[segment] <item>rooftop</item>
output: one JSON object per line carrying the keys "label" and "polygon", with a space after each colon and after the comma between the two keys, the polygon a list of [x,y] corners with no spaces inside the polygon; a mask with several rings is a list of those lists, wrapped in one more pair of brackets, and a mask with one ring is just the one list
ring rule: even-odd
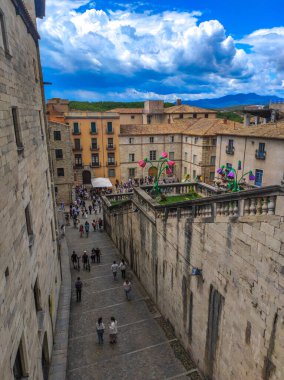
{"label": "rooftop", "polygon": [[246,137],[257,137],[269,139],[277,139],[284,140],[284,122],[279,122],[281,123],[275,123],[261,124],[253,126],[241,127],[231,131],[227,130],[220,131],[218,134],[223,135],[239,136]]}
{"label": "rooftop", "polygon": [[178,113],[176,114],[187,113],[216,113],[216,111],[198,107],[187,105],[177,105],[179,106],[174,106],[167,108],[164,109],[164,112],[169,114],[173,114]]}
{"label": "rooftop", "polygon": [[143,112],[143,108],[117,108],[113,109],[109,111],[106,112],[115,112],[121,114],[142,114]]}
{"label": "rooftop", "polygon": [[229,121],[225,123],[223,119],[212,119],[202,118],[200,119],[187,119],[179,120],[175,122],[170,124],[166,123],[161,124],[137,125],[121,125],[120,130],[120,135],[130,136],[144,135],[177,134],[182,134],[196,136],[213,136],[224,131],[233,131],[241,127],[241,124]]}

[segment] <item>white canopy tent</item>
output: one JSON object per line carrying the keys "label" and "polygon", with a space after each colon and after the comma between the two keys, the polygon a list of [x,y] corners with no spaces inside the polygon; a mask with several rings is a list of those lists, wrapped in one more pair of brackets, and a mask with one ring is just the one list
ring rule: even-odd
{"label": "white canopy tent", "polygon": [[91,181],[93,188],[108,188],[112,187],[112,184],[109,178],[93,178]]}

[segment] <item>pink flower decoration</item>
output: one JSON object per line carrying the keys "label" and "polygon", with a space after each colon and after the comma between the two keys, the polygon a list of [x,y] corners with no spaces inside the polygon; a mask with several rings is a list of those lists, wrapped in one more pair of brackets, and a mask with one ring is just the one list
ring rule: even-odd
{"label": "pink flower decoration", "polygon": [[161,157],[163,158],[167,158],[168,156],[169,155],[165,152],[162,152]]}
{"label": "pink flower decoration", "polygon": [[172,168],[171,170],[170,168],[166,170],[166,174],[172,174]]}
{"label": "pink flower decoration", "polygon": [[146,162],[143,160],[139,160],[138,163],[140,167],[144,168],[146,166]]}
{"label": "pink flower decoration", "polygon": [[175,162],[171,160],[169,160],[168,163],[169,166],[174,166],[175,164]]}

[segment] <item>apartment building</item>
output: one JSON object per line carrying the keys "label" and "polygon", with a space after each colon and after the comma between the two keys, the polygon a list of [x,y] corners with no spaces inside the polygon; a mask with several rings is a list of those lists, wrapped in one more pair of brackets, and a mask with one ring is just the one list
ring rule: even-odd
{"label": "apartment building", "polygon": [[254,184],[257,186],[265,186],[279,184],[283,183],[284,173],[284,121],[276,123],[271,123],[260,125],[242,127],[232,131],[223,131],[219,133],[217,139],[216,162],[216,169],[222,165],[232,166],[238,168],[238,161],[242,160],[242,167],[239,174],[252,170],[255,174],[255,180]]}
{"label": "apartment building", "polygon": [[129,125],[121,126],[120,137],[121,179],[124,181],[130,178],[139,178],[151,175],[151,171],[148,166],[142,169],[137,164],[138,161],[146,157],[152,161],[154,167],[157,166],[161,152],[165,151],[169,154],[169,158],[175,161],[174,172],[175,178],[180,180],[189,174],[192,179],[197,177],[208,183],[213,183],[215,176],[216,146],[217,142],[217,133],[224,130],[231,130],[239,126],[235,123],[218,119],[202,118],[204,119],[192,119],[177,121],[171,124],[133,125]]}
{"label": "apartment building", "polygon": [[53,343],[53,333],[55,327],[61,277],[56,235],[56,222],[54,208],[53,190],[47,145],[47,129],[45,118],[41,65],[39,57],[39,36],[36,26],[36,18],[44,18],[45,6],[44,0],[28,0],[22,1],[0,0],[0,59],[1,65],[0,88],[0,107],[1,133],[0,146],[1,156],[0,160],[1,174],[0,189],[1,193],[0,204],[1,235],[0,250],[0,268],[1,273],[0,288],[1,301],[0,316],[0,378],[4,380],[21,379],[47,379]]}

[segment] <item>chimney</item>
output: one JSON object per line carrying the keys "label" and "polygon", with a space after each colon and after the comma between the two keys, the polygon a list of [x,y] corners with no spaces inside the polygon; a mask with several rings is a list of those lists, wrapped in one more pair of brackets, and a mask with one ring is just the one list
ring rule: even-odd
{"label": "chimney", "polygon": [[179,106],[182,104],[182,100],[181,99],[177,99],[176,101],[176,105]]}

